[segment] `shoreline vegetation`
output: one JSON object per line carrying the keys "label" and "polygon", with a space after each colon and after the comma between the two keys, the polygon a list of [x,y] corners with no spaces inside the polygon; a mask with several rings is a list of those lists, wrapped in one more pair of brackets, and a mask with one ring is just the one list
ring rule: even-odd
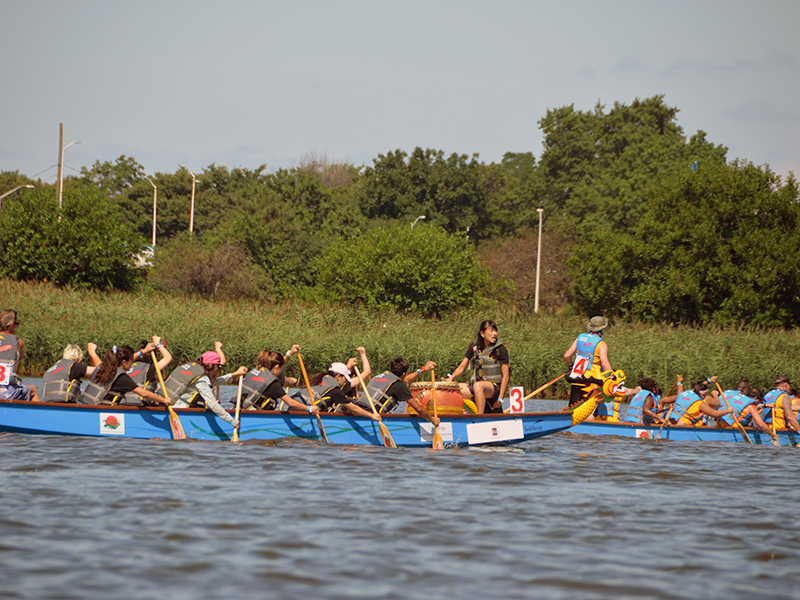
{"label": "shoreline vegetation", "polygon": [[[241,365],[252,366],[259,351],[266,349],[286,352],[294,342],[301,345],[304,362],[309,373],[325,370],[330,363],[356,356],[355,347],[365,346],[374,373],[384,371],[393,356],[405,356],[414,368],[430,360],[436,361],[439,379],[458,366],[482,319],[496,320],[501,338],[509,347],[512,368],[511,385],[532,390],[567,370],[562,354],[580,332],[586,331],[586,318],[565,312],[526,315],[510,308],[486,307],[460,311],[438,319],[392,311],[368,310],[354,305],[314,305],[292,300],[274,304],[250,301],[217,301],[160,293],[99,292],[57,287],[51,284],[18,282],[0,278],[0,307],[17,309],[21,323],[19,335],[25,342],[25,359],[19,372],[25,376],[39,376],[60,358],[65,345],[75,342],[85,350],[87,342],[96,342],[101,355],[114,344],[128,344],[138,349],[139,341],[160,334],[175,357],[168,371],[212,348],[215,340],[222,341],[231,371]],[[784,373],[793,381],[800,379],[800,366],[795,359],[800,352],[800,330],[732,326],[663,326],[613,320],[605,334],[612,366],[625,371],[629,388],[645,377],[653,377],[667,391],[680,373],[688,382],[716,374],[727,390],[743,379],[764,390],[771,389],[775,376]],[[566,398],[569,387],[561,380],[543,395],[552,398]],[[300,378],[299,362],[290,360],[286,374]]]}

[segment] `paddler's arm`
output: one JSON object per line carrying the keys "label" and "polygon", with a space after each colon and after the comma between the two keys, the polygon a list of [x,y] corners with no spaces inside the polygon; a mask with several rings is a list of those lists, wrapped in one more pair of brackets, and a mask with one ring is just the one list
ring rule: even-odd
{"label": "paddler's arm", "polygon": [[90,342],[87,345],[87,351],[92,361],[94,367],[100,366],[101,360],[97,352],[97,344]]}
{"label": "paddler's arm", "polygon": [[800,425],[793,410],[791,406],[791,397],[787,394],[783,394],[780,398],[784,413],[784,420],[793,428],[795,432],[800,432]]}
{"label": "paddler's arm", "polygon": [[498,399],[501,400],[505,397],[505,393],[507,390],[508,383],[510,378],[510,367],[508,363],[501,363],[501,367],[502,379],[500,385],[499,395]]}
{"label": "paddler's arm", "polygon": [[[162,357],[161,359],[157,361],[158,368],[162,371],[170,364],[172,360],[172,356],[170,352],[166,349],[165,345],[161,343],[161,338],[158,336],[153,336],[153,342],[156,348],[156,349],[160,350]],[[152,355],[155,357],[155,354]]]}
{"label": "paddler's arm", "polygon": [[238,382],[239,378],[245,375],[249,372],[248,367],[242,366],[235,371],[231,373],[218,377],[215,381],[213,385],[215,387],[222,385],[226,385],[232,383],[234,380]]}
{"label": "paddler's arm", "polygon": [[381,421],[380,415],[369,411],[367,411],[356,404],[352,402],[340,404],[341,406],[347,410],[352,414],[363,417],[370,418],[377,421]]}
{"label": "paddler's arm", "polygon": [[613,370],[610,364],[608,357],[608,348],[607,344],[603,341],[598,344],[598,355],[600,362],[602,372]]}
{"label": "paddler's arm", "polygon": [[564,358],[567,364],[568,368],[571,368],[573,363],[572,357],[577,351],[577,338],[571,345],[564,355]]}
{"label": "paddler's arm", "polygon": [[438,427],[440,420],[429,413],[426,408],[421,405],[415,398],[412,397],[406,400],[408,405],[412,407],[417,413],[428,421],[432,423],[436,427]]}
{"label": "paddler's arm", "polygon": [[469,359],[465,357],[453,373],[444,379],[453,380],[463,373],[469,363]]}
{"label": "paddler's arm", "polygon": [[215,350],[220,357],[220,364],[224,366],[225,365],[227,361],[225,355],[222,350],[222,348],[223,344],[219,341],[215,341]]}
{"label": "paddler's arm", "polygon": [[309,412],[309,406],[305,404],[293,399],[286,394],[278,399],[284,402],[289,406],[290,410],[291,409],[302,412],[307,412],[314,415],[319,414],[320,410],[317,405],[311,406]]}
{"label": "paddler's arm", "polygon": [[778,437],[766,423],[761,416],[757,408],[752,403],[744,409],[743,414],[749,414],[756,425],[762,431],[774,439]]}
{"label": "paddler's arm", "polygon": [[[733,414],[735,411],[731,408],[727,408],[723,410],[717,410],[712,408],[708,405],[706,401],[700,403],[698,409],[703,413],[714,418],[718,418],[727,414]],[[717,391],[710,392],[715,395],[719,395]]]}
{"label": "paddler's arm", "polygon": [[166,405],[171,405],[171,401],[168,399],[158,395],[141,387],[136,387],[132,392],[142,397],[151,401]]}
{"label": "paddler's arm", "polygon": [[428,361],[425,366],[415,371],[406,374],[403,380],[406,384],[412,383],[414,381],[421,375],[420,371],[423,373],[429,371],[437,366],[437,363],[432,361]]}
{"label": "paddler's arm", "polygon": [[[367,383],[371,376],[371,367],[364,347],[355,348],[359,354],[362,363],[361,374],[363,380]],[[357,364],[357,358],[350,358],[345,366],[352,372]],[[360,383],[357,378],[354,378],[351,384],[352,389],[356,389],[360,388]]]}

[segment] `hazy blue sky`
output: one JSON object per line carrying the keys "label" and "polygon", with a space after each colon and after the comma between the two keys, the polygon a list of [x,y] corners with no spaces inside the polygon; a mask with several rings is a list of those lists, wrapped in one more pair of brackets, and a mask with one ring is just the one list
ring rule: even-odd
{"label": "hazy blue sky", "polygon": [[687,135],[705,129],[710,141],[730,147],[728,155],[771,166],[777,173],[800,172],[800,1],[548,1],[279,1],[0,1],[0,170],[14,170],[53,181],[57,159],[59,122],[64,122],[65,142],[81,140],[66,153],[66,166],[76,169],[125,154],[138,160],[149,171],[175,172],[181,162],[196,172],[211,164],[252,168],[266,163],[269,170],[290,165],[311,151],[360,165],[391,149],[435,148],[450,153],[478,153],[484,162],[499,161],[506,151],[541,153],[542,137],[537,122],[549,109],[571,104],[582,110],[665,93],[667,103],[680,109],[678,120]]}

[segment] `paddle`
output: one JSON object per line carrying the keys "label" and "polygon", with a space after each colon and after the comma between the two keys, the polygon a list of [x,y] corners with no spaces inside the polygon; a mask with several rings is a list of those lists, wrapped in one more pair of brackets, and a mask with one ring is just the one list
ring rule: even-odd
{"label": "paddle", "polygon": [[[397,447],[387,427],[382,421],[378,421],[379,425],[379,429],[381,433],[384,445],[388,447],[396,448]],[[354,366],[358,378],[361,384],[361,386],[370,404],[372,410],[374,414],[379,415],[377,411],[357,366]]]}
{"label": "paddle", "polygon": [[[438,429],[438,426],[434,426],[433,439],[432,446],[433,450],[443,450],[443,442],[442,437]],[[432,393],[434,418],[438,419],[436,399],[436,384],[434,372],[434,369],[431,369]]]}
{"label": "paddle", "polygon": [[[660,439],[662,431],[664,427],[668,421],[675,404],[674,401],[670,406],[663,420],[655,439]],[[673,386],[673,390],[674,388],[676,386]],[[669,395],[671,394],[666,394]]]}
{"label": "paddle", "polygon": [[[313,395],[309,379],[300,353],[298,350],[297,354],[304,379],[309,395],[310,406],[313,406],[314,401],[313,399]],[[326,444],[329,443],[320,415],[316,413],[316,418],[319,430],[322,438]]]}
{"label": "paddle", "polygon": [[[735,410],[731,414],[735,424],[737,428],[749,444],[753,444],[753,443],[746,431],[739,421],[736,415]],[[722,389],[717,380],[715,382],[721,397],[723,400],[727,408],[729,409],[731,408],[726,398],[725,397]],[[774,412],[773,414],[773,425],[774,423]]]}
{"label": "paddle", "polygon": [[[171,405],[166,405],[169,412],[169,421],[173,438],[174,439],[186,439],[181,423],[177,414],[173,409]],[[154,358],[153,362],[162,390],[164,397],[168,400],[170,400],[160,368],[159,368],[157,360]]]}
{"label": "paddle", "polygon": [[232,442],[239,442],[239,437],[238,433],[239,425],[240,412],[242,391],[244,376],[240,376],[238,384],[237,396],[236,400],[235,415],[236,427],[235,425],[232,438]]}
{"label": "paddle", "polygon": [[[542,391],[551,385],[555,383],[565,376],[566,372],[560,375],[529,394],[525,397],[524,397],[522,401],[523,403]],[[510,412],[510,406],[503,411],[505,412]]]}

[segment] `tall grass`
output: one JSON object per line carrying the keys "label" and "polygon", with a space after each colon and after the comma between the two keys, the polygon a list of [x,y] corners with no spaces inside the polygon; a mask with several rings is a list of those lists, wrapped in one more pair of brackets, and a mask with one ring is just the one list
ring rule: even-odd
{"label": "tall grass", "polygon": [[[355,347],[365,346],[374,372],[384,370],[393,356],[404,355],[414,368],[431,359],[439,363],[436,376],[444,376],[459,364],[481,321],[488,317],[498,322],[501,337],[509,347],[513,370],[511,383],[531,389],[557,376],[567,368],[562,354],[586,325],[586,318],[562,314],[521,315],[510,309],[461,312],[438,320],[400,313],[368,311],[354,306],[321,306],[290,301],[280,304],[204,300],[153,293],[100,293],[58,288],[45,283],[21,283],[0,278],[0,308],[14,308],[19,312],[21,324],[17,334],[25,340],[26,358],[21,372],[38,376],[61,356],[64,346],[73,342],[85,348],[90,340],[98,344],[101,355],[114,344],[129,344],[137,348],[138,341],[156,334],[164,338],[175,358],[172,367],[213,348],[214,340],[222,341],[231,368],[253,364],[259,351],[267,348],[284,352],[294,343],[301,344],[305,365],[311,373],[326,369],[330,362],[356,356]],[[776,374],[787,374],[794,380],[800,378],[800,333],[796,330],[760,329],[735,325],[724,328],[666,327],[622,322],[611,325],[605,334],[612,366],[624,369],[630,386],[648,375],[668,389],[680,373],[690,381],[715,374],[730,388],[742,377],[758,387],[771,388]],[[563,380],[547,394],[564,396],[568,390]],[[299,377],[299,364],[293,359],[286,372]]]}

